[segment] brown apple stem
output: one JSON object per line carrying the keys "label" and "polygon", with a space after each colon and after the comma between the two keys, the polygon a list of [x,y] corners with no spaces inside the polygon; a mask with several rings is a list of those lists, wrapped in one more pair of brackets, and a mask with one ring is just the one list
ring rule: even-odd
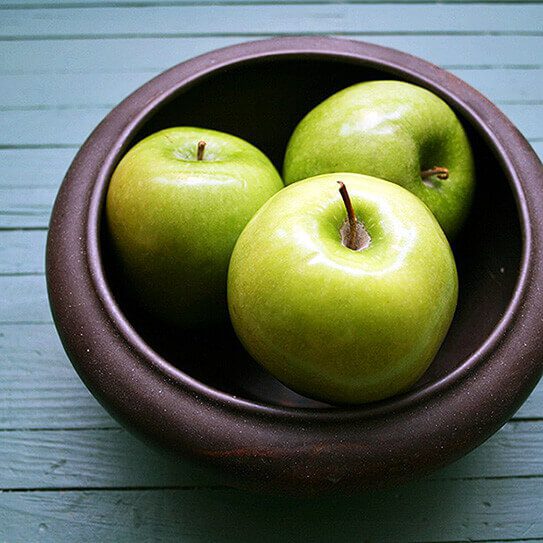
{"label": "brown apple stem", "polygon": [[198,143],[197,150],[197,159],[198,161],[202,161],[204,156],[205,146],[206,148],[206,142],[202,140],[201,139]]}
{"label": "brown apple stem", "polygon": [[449,170],[444,167],[434,166],[433,168],[426,170],[421,171],[421,177],[423,180],[436,175],[439,180],[444,180],[448,179],[449,175]]}
{"label": "brown apple stem", "polygon": [[343,244],[350,249],[357,251],[364,249],[369,246],[371,239],[362,222],[358,220],[356,215],[349,195],[346,186],[342,181],[337,181],[340,186],[339,191],[343,200],[347,213],[347,218],[340,231]]}
{"label": "brown apple stem", "polygon": [[350,230],[352,235],[349,240],[349,246],[351,249],[354,242],[354,234],[356,234],[356,230],[358,221],[348,193],[347,189],[345,185],[342,181],[337,181],[340,186],[339,191],[341,195],[346,208],[349,224]]}

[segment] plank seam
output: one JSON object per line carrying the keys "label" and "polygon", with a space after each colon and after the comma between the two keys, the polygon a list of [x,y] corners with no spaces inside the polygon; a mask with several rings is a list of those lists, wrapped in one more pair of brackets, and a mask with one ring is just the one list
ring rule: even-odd
{"label": "plank seam", "polygon": [[[488,539],[476,539],[470,538],[468,543],[512,543],[519,542],[517,543],[528,542],[538,542],[543,541],[540,537],[530,538],[523,538],[517,539],[519,538],[513,538]],[[439,541],[439,543],[466,543],[466,539],[461,540],[451,540]],[[420,540],[422,541],[414,541],[410,543],[428,543],[428,541]]]}
{"label": "plank seam", "polygon": [[113,431],[128,432],[120,426],[111,426],[109,427],[105,426],[103,427],[79,427],[53,428],[0,428],[0,433],[25,432],[55,433],[60,432],[84,432],[109,431]]}
{"label": "plank seam", "polygon": [[[0,226],[0,232],[4,231],[7,232],[30,231],[47,231],[49,227],[45,226],[30,226],[26,227],[24,226],[12,227],[4,226]],[[19,187],[9,187],[14,189],[15,190]],[[40,275],[45,275],[42,273],[40,273]],[[0,276],[2,275],[1,273]]]}
{"label": "plank seam", "polygon": [[[222,6],[229,6],[246,7],[250,4],[233,0],[219,3],[215,0],[191,1],[158,0],[152,1],[145,0],[140,2],[134,0],[129,2],[90,2],[86,3],[78,2],[59,4],[45,2],[41,3],[37,2],[32,4],[5,4],[0,6],[0,10],[64,9],[99,8],[140,8],[163,7],[196,7],[203,6],[207,7]],[[490,2],[482,0],[471,1],[453,0],[443,2],[438,0],[418,0],[411,2],[404,2],[396,0],[343,0],[342,4],[353,5],[389,4],[408,5],[419,5],[423,6],[431,4],[438,5],[453,5],[481,3],[485,5],[505,5],[509,4],[522,5],[529,5],[538,4],[539,0],[525,0],[521,3],[514,0],[495,0]],[[338,3],[328,0],[288,0],[278,3],[282,6],[296,5],[328,5],[335,7]],[[257,0],[251,5],[262,6],[277,6],[278,2],[270,0]]]}
{"label": "plank seam", "polygon": [[82,144],[59,144],[53,143],[51,144],[0,144],[0,150],[29,149],[78,149]]}
{"label": "plank seam", "polygon": [[[227,485],[207,485],[174,485],[158,486],[154,485],[144,486],[89,486],[43,487],[21,488],[13,487],[0,489],[0,493],[24,493],[47,492],[79,492],[83,491],[104,492],[110,492],[114,491],[125,492],[132,492],[136,491],[141,492],[163,490],[235,490],[235,488]],[[543,475],[515,475],[511,476],[496,476],[474,477],[464,478],[460,477],[440,478],[424,478],[424,480],[429,482],[450,481],[465,481],[498,480],[543,479]]]}
{"label": "plank seam", "polygon": [[226,485],[181,485],[179,486],[174,485],[170,486],[141,486],[125,487],[121,486],[117,487],[108,486],[100,487],[84,486],[80,487],[76,486],[72,487],[46,487],[42,488],[38,487],[32,488],[6,488],[0,489],[0,493],[23,493],[46,492],[84,492],[88,491],[101,492],[105,492],[118,491],[122,492],[131,491],[146,491],[169,490],[235,490],[234,488]]}
{"label": "plank seam", "polygon": [[471,37],[478,36],[501,36],[542,37],[543,33],[538,31],[444,31],[413,32],[407,31],[397,31],[385,32],[381,31],[351,32],[332,31],[326,32],[319,31],[311,32],[273,32],[265,33],[261,32],[231,33],[147,33],[104,34],[98,35],[93,34],[33,35],[6,35],[0,37],[0,42],[46,41],[93,40],[151,39],[194,38],[247,38],[293,36],[332,36],[351,37],[370,36],[374,37],[381,36],[428,36],[432,37],[453,36]]}

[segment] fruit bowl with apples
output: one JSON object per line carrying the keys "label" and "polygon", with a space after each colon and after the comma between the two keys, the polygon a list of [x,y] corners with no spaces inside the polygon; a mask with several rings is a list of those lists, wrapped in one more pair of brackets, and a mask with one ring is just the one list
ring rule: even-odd
{"label": "fruit bowl with apples", "polygon": [[[461,80],[419,58],[371,44],[321,37],[275,39],[243,44],[215,51],[181,64],[156,77],[119,104],[94,131],[75,158],[60,189],[52,215],[47,248],[47,282],[53,316],[66,351],[82,379],[105,408],[127,428],[167,453],[195,460],[219,470],[228,484],[260,491],[309,495],[325,492],[354,492],[418,478],[466,454],[498,430],[521,405],[541,377],[543,320],[543,210],[540,203],[542,172],[540,161],[521,134],[493,104]],[[386,108],[398,95],[387,98],[383,80],[410,83],[435,98],[421,97],[420,114],[405,122],[416,131],[427,156],[415,164],[424,185],[412,190],[428,207],[403,188],[359,174],[404,177],[414,162],[401,160],[414,146],[391,134],[399,122],[389,116],[386,124],[369,121],[375,136],[369,141],[352,139],[359,126],[332,120],[350,107],[344,89],[363,84],[373,108]],[[172,163],[147,161],[148,141],[159,151],[170,148],[188,171],[182,195],[170,177]],[[153,185],[144,175],[136,180],[153,198],[141,201],[124,198],[134,164],[140,172],[153,168]],[[465,133],[440,141],[445,121],[436,97],[455,112]],[[359,361],[376,383],[366,387],[345,377]],[[399,361],[393,372],[378,372],[386,357]],[[234,330],[225,307],[227,267],[235,244],[228,279],[228,301]],[[181,246],[197,248],[183,254],[172,241],[188,231]],[[249,190],[241,181],[256,173],[260,183]],[[332,95],[347,106],[332,102],[330,115],[321,105]],[[356,251],[368,246],[362,274]],[[432,190],[441,185],[448,205],[442,205]],[[212,179],[202,191],[199,174],[203,168]],[[355,171],[363,156],[374,170]],[[179,127],[205,127],[205,132],[175,131]],[[406,345],[419,355],[409,358],[402,349]],[[120,264],[127,264],[134,273],[124,276]],[[324,249],[304,255],[303,251],[314,245]],[[472,185],[461,176],[467,172],[477,180]],[[288,187],[283,187],[277,171],[283,171]],[[442,162],[455,164],[449,175]],[[318,361],[317,375],[307,360]]]}

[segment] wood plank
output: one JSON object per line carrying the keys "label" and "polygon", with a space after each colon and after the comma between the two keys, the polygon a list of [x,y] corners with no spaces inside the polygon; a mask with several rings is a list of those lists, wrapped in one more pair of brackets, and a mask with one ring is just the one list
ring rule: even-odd
{"label": "wood plank", "polygon": [[514,416],[513,420],[530,420],[543,419],[543,380],[539,382],[539,383],[526,401]]}
{"label": "wood plank", "polygon": [[47,233],[45,230],[33,231],[16,230],[14,231],[6,231],[0,232],[0,275],[12,274],[16,275],[23,274],[44,274],[45,246]]}
{"label": "wood plank", "polygon": [[335,33],[380,34],[386,33],[441,34],[448,33],[529,32],[540,33],[543,7],[538,5],[434,5],[312,4],[289,4],[281,6],[268,4],[264,5],[163,6],[141,7],[137,10],[111,7],[97,8],[91,10],[71,9],[54,9],[3,10],[0,39],[25,39],[71,37],[102,37],[151,36],[216,35],[233,34],[249,36],[256,35]]}
{"label": "wood plank", "polygon": [[66,110],[22,111],[0,111],[0,146],[28,145],[80,145],[95,127],[108,112],[110,108],[88,108],[83,110],[74,109]]}
{"label": "wood plank", "polygon": [[64,149],[60,148],[28,149],[0,149],[0,190],[14,189],[58,188],[64,176],[66,171],[77,151],[77,144],[74,148]]}
{"label": "wood plank", "polygon": [[[84,109],[64,109],[37,111],[24,111],[16,110],[0,111],[0,146],[65,145],[80,145],[95,127],[108,113],[110,108],[91,107]],[[538,139],[543,137],[543,104],[503,104],[501,109],[517,126],[522,133],[529,139]]]}
{"label": "wood plank", "polygon": [[[4,149],[0,151],[0,228],[44,228],[48,225],[52,204],[65,173],[78,149],[54,149]],[[4,237],[4,233],[0,234],[0,250],[5,257],[0,263],[0,273],[33,273],[37,272],[36,261],[40,261],[39,269],[42,269],[41,261],[43,257],[43,242],[39,247],[39,254],[30,244],[33,239],[42,239],[41,234],[13,232]],[[26,269],[17,269],[17,262],[30,264]],[[24,259],[16,253],[19,248],[24,252]]]}
{"label": "wood plank", "polygon": [[536,69],[532,70],[509,69],[479,70],[453,69],[452,72],[485,95],[492,101],[498,104],[506,102],[520,102],[543,101],[543,70]]}
{"label": "wood plank", "polygon": [[41,275],[36,276],[32,275],[24,276],[0,276],[0,291],[3,296],[2,310],[0,314],[0,325],[4,324],[17,325],[20,323],[51,323],[51,316],[48,304],[45,282],[45,277]]}
{"label": "wood plank", "polygon": [[[148,447],[121,428],[108,429],[33,431],[12,431],[0,433],[2,452],[0,456],[0,489],[53,488],[61,489],[78,487],[93,488],[108,488],[192,486],[207,486],[225,484],[220,476],[181,460],[175,461]],[[499,477],[520,477],[543,476],[543,421],[509,423],[480,447],[455,463],[433,474],[428,478],[436,480]]]}
{"label": "wood plank", "polygon": [[532,142],[531,144],[534,150],[543,161],[543,141],[534,141],[536,142]]}
{"label": "wood plank", "polygon": [[56,193],[56,190],[49,187],[37,188],[26,188],[12,188],[6,189],[0,188],[0,228],[20,228],[39,227],[43,228],[47,226],[52,207]]}
{"label": "wood plank", "polygon": [[[92,396],[82,383],[68,360],[52,324],[40,325],[0,326],[0,357],[2,361],[0,365],[0,429],[77,428],[111,428],[117,425]],[[4,443],[3,435],[0,439]]]}
{"label": "wood plank", "polygon": [[[0,41],[0,73],[34,73],[71,72],[96,73],[101,72],[122,73],[145,72],[156,73],[183,61],[212,50],[262,37],[246,38],[238,36],[220,37],[195,37],[186,38],[140,38],[85,40],[80,39],[20,41]],[[363,36],[364,41],[398,49],[426,59],[444,67],[505,67],[543,66],[540,51],[541,40],[539,36],[503,35],[461,36],[401,35]],[[348,35],[344,37],[356,39],[357,35]]]}
{"label": "wood plank", "polygon": [[[115,425],[86,389],[74,371],[64,351],[52,324],[25,324],[16,326],[8,325],[0,326],[0,355],[3,361],[0,365],[0,429],[41,429],[90,428],[109,428]],[[515,420],[530,420],[543,419],[543,380],[514,417]],[[21,278],[10,278],[17,282]]]}
{"label": "wood plank", "polygon": [[[2,95],[0,109],[17,109],[60,108],[98,106],[112,107],[126,96],[150,79],[154,75],[147,72],[133,73],[62,73],[40,74],[7,74],[3,76],[5,91]],[[457,75],[497,103],[504,102],[524,102],[543,101],[543,70],[497,69],[493,70],[451,70]]]}
{"label": "wood plank", "polygon": [[0,536],[13,541],[33,541],[56,542],[65,540],[82,542],[103,540],[120,542],[133,541],[136,533],[139,541],[153,540],[168,541],[279,541],[363,541],[396,542],[400,533],[402,542],[535,539],[543,537],[543,504],[541,478],[467,481],[422,481],[391,490],[371,492],[352,497],[339,497],[304,500],[280,497],[267,497],[228,489],[92,491],[78,490],[67,492],[9,492],[0,494]]}
{"label": "wood plank", "polygon": [[[194,0],[94,0],[88,1],[74,0],[23,0],[7,0],[0,9],[23,9],[68,7],[73,8],[90,8],[108,6],[127,6],[131,8],[155,6],[187,5],[194,4]],[[448,3],[457,4],[459,0],[352,0],[352,3],[361,4],[425,4]],[[269,3],[269,0],[198,0],[199,5],[235,4],[239,5]],[[308,0],[274,0],[274,4],[313,4],[317,3],[334,4],[335,0],[324,0],[320,1]],[[462,4],[476,3],[481,4],[504,4],[517,2],[517,0],[462,0]],[[540,0],[523,0],[522,3],[540,3]]]}
{"label": "wood plank", "polygon": [[[98,429],[67,431],[17,431],[1,432],[2,450],[0,457],[0,489],[51,488],[71,488],[76,487],[97,488],[160,487],[204,485],[210,486],[221,484],[220,478],[183,460],[175,461],[148,447],[120,427],[107,430]],[[530,451],[537,447],[532,441],[528,446]]]}

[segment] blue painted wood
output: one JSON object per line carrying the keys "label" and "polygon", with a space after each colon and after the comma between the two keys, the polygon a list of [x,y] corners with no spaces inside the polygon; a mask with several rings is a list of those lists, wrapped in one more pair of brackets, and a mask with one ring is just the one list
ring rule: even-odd
{"label": "blue painted wood", "polygon": [[[42,429],[91,428],[110,428],[118,426],[101,407],[82,383],[70,364],[52,324],[38,325],[18,325],[13,323],[8,325],[0,325],[0,415],[0,430],[29,429],[35,431]],[[0,431],[0,443],[4,443],[4,436]]]}
{"label": "blue painted wood", "polygon": [[46,234],[46,230],[9,230],[0,232],[0,275],[20,275],[25,274],[40,275],[44,273],[44,258]]}
{"label": "blue painted wood", "polygon": [[0,188],[0,200],[4,205],[0,204],[0,228],[5,227],[11,228],[18,227],[46,227],[48,223],[50,212],[56,193],[56,188],[45,187],[41,188],[36,187],[28,188],[4,189]]}
{"label": "blue painted wood", "polygon": [[393,490],[368,493],[357,497],[303,500],[275,497],[264,497],[228,489],[186,490],[131,490],[47,492],[12,492],[0,494],[0,537],[10,534],[12,541],[39,541],[56,543],[60,541],[94,542],[100,541],[131,542],[135,541],[234,542],[353,542],[357,541],[396,542],[455,542],[490,540],[515,540],[543,538],[543,507],[540,478],[441,481],[423,481]]}
{"label": "blue painted wood", "polygon": [[77,145],[69,149],[48,148],[42,149],[0,149],[0,186],[1,190],[31,188],[58,188],[66,172],[77,151]]}
{"label": "blue painted wood", "polygon": [[242,6],[228,5],[205,6],[189,5],[183,7],[171,6],[142,7],[138,9],[98,8],[87,10],[75,9],[3,10],[0,37],[18,39],[52,38],[61,36],[118,37],[132,35],[142,36],[220,35],[228,34],[249,35],[296,33],[300,34],[325,33],[345,34],[354,33],[392,33],[403,32],[427,34],[501,32],[541,32],[541,21],[543,17],[543,5],[486,5],[480,6],[452,5],[396,5],[316,4],[276,6],[271,4]]}
{"label": "blue painted wood", "polygon": [[[0,9],[22,9],[70,7],[87,8],[110,6],[121,7],[125,6],[131,8],[155,6],[189,5],[194,4],[195,0],[91,0],[87,1],[81,0],[6,0]],[[351,0],[350,3],[363,4],[426,4],[461,3],[457,0]],[[199,0],[197,5],[216,5],[220,4],[241,5],[268,4],[271,0]],[[341,3],[341,0],[274,0],[273,4],[326,4]],[[462,0],[462,4],[478,3],[476,4],[514,3],[518,0]],[[540,3],[540,0],[523,0],[523,3]]]}
{"label": "blue painted wood", "polygon": [[[5,324],[14,325],[22,323],[29,323],[33,324],[48,323],[52,322],[51,314],[49,309],[45,285],[45,278],[42,274],[37,276],[31,275],[26,275],[20,276],[16,275],[14,276],[0,276],[0,290],[3,294],[4,298],[0,315],[0,325]],[[77,301],[67,301],[67,305],[78,302]]]}

